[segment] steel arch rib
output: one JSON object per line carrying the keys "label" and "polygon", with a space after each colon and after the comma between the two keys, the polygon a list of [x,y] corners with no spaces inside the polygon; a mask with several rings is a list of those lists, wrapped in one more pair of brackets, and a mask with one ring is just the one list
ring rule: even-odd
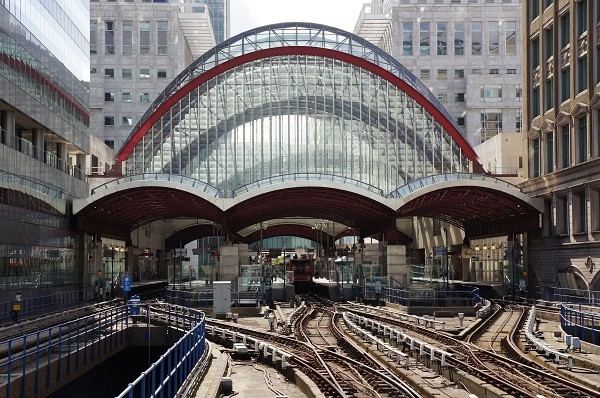
{"label": "steel arch rib", "polygon": [[277,56],[296,55],[319,56],[336,60],[344,61],[369,71],[386,80],[408,95],[433,116],[433,118],[437,121],[459,146],[467,158],[474,163],[474,168],[478,171],[483,170],[473,149],[465,138],[449,119],[444,115],[442,111],[414,87],[389,71],[367,60],[347,53],[325,48],[304,46],[289,46],[287,47],[277,47],[260,50],[244,54],[224,62],[197,76],[176,91],[167,99],[131,134],[129,139],[122,147],[117,156],[117,160],[122,161],[126,160],[143,137],[160,118],[189,93],[209,80],[234,68],[253,61]]}

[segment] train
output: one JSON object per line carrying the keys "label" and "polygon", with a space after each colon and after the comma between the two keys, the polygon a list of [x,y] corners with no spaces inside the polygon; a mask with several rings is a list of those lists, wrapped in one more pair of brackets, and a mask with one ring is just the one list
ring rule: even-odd
{"label": "train", "polygon": [[311,289],[313,282],[314,268],[314,259],[310,258],[291,258],[289,264],[289,270],[293,271],[294,275],[294,281],[295,289],[296,293],[309,291]]}

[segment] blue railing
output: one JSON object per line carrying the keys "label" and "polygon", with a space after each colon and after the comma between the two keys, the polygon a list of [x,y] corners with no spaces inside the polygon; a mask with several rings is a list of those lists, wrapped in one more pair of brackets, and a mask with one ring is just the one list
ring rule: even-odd
{"label": "blue railing", "polygon": [[[0,397],[6,397],[17,396],[20,390],[20,396],[27,396],[28,389],[32,387],[33,395],[37,396],[40,392],[58,383],[70,374],[76,374],[79,370],[112,351],[117,344],[126,344],[126,338],[123,332],[119,335],[120,341],[109,337],[127,327],[127,312],[125,306],[115,306],[84,317],[3,341],[0,341],[0,372],[3,376],[0,386]],[[94,349],[85,349],[91,346]]]}
{"label": "blue railing", "polygon": [[579,289],[559,288],[552,288],[552,300],[560,302],[569,303],[575,303],[587,305],[592,306],[596,306],[600,307],[600,291],[595,291]]}
{"label": "blue railing", "polygon": [[600,345],[600,312],[587,312],[582,309],[580,305],[561,304],[560,309],[560,317],[561,327],[566,334],[577,337],[581,340],[596,345]]}
{"label": "blue railing", "polygon": [[461,290],[414,289],[382,288],[380,298],[388,302],[406,306],[424,306],[428,307],[459,306],[473,306],[480,301],[479,289]]}
{"label": "blue railing", "polygon": [[[92,301],[95,297],[94,287],[80,290],[72,290],[60,292],[48,295],[29,297],[24,297],[21,302],[21,310],[19,313],[19,320],[41,315],[60,310],[79,304]],[[0,302],[0,324],[12,320],[12,307],[13,301]],[[24,295],[32,293],[35,294],[35,289],[24,291]]]}
{"label": "blue railing", "polygon": [[205,317],[203,312],[185,308],[186,311],[169,313],[168,322],[178,327],[186,325],[191,328],[154,363],[121,393],[117,398],[137,398],[154,397],[169,398],[174,397],[177,392],[203,355],[205,348]]}

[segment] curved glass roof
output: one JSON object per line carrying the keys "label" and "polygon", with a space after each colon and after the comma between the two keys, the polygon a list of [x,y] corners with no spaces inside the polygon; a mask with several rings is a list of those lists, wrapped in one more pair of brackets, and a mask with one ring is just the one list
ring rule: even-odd
{"label": "curved glass roof", "polygon": [[[392,56],[368,41],[351,33],[332,27],[315,23],[293,22],[268,25],[250,30],[239,34],[221,43],[198,58],[184,70],[160,93],[137,123],[119,153],[119,159],[123,160],[128,156],[132,149],[128,142],[135,139],[140,133],[145,134],[148,129],[143,132],[139,131],[155,111],[180,89],[197,77],[225,62],[242,55],[267,49],[297,46],[323,48],[337,51],[355,56],[374,64],[393,74],[415,90],[434,106],[447,120],[452,129],[464,137],[463,131],[437,99],[420,80]],[[475,160],[475,154],[463,146],[463,150],[471,160]]]}

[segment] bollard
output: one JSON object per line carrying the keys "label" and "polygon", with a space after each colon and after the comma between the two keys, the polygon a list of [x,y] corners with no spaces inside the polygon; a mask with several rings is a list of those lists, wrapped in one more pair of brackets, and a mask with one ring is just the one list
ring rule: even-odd
{"label": "bollard", "polygon": [[458,313],[459,327],[462,328],[463,328],[464,320],[464,313]]}
{"label": "bollard", "polygon": [[239,314],[237,313],[233,313],[232,316],[233,322],[236,323],[237,323],[239,316]]}

